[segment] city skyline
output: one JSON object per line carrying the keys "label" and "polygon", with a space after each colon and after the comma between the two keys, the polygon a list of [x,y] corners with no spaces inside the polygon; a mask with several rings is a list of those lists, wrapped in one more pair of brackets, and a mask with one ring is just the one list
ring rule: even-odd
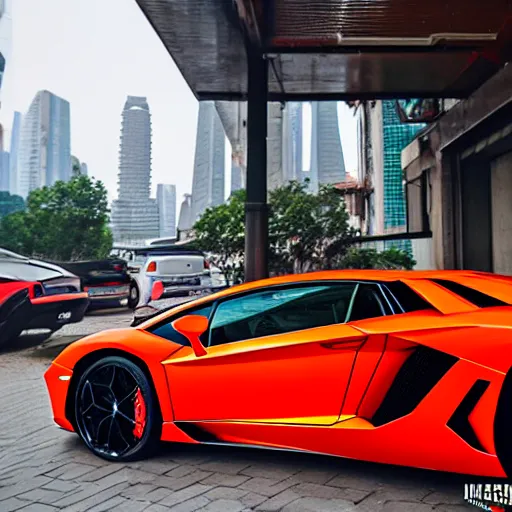
{"label": "city skyline", "polygon": [[[119,112],[127,94],[135,94],[147,96],[152,110],[153,135],[152,162],[153,179],[152,194],[154,198],[157,183],[175,183],[178,198],[191,191],[198,103],[161,42],[134,2],[90,0],[63,3],[59,0],[25,0],[12,3],[13,48],[11,64],[7,64],[0,117],[6,131],[6,141],[10,142],[13,111],[24,111],[38,89],[47,89],[71,102],[72,152],[88,163],[90,175],[103,181],[109,193],[109,200],[116,198],[118,157]],[[344,104],[340,104],[340,128],[347,169],[355,170],[357,166],[356,136],[354,116]],[[226,196],[230,194],[231,172],[230,146],[226,145]],[[85,80],[84,70],[94,71],[94,80]],[[38,40],[38,52],[34,52],[33,40]],[[116,25],[116,38],[112,38],[112,25]],[[49,58],[40,59],[39,54]]]}

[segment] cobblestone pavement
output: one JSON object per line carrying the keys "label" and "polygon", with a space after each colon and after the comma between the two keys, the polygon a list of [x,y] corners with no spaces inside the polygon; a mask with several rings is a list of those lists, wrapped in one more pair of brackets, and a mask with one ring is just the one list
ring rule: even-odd
{"label": "cobblestone pavement", "polygon": [[[200,510],[206,512],[270,511],[301,512],[427,512],[459,512],[476,509],[464,504],[462,496],[464,483],[467,477],[370,464],[340,459],[302,454],[202,446],[164,445],[159,455],[151,460],[127,464],[112,464],[95,457],[84,448],[76,435],[57,429],[51,419],[50,407],[42,375],[51,361],[45,351],[28,348],[20,351],[0,354],[0,512],[22,510],[26,512],[133,511],[160,512],[164,511],[189,512]],[[100,322],[97,315],[86,319],[83,328],[90,331],[117,322],[129,322],[131,315],[119,313]]]}

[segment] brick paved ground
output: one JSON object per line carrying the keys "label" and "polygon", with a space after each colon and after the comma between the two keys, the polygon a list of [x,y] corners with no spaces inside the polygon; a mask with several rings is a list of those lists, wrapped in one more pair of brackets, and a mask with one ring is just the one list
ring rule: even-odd
{"label": "brick paved ground", "polygon": [[[164,445],[159,456],[150,460],[122,465],[105,462],[91,455],[81,444],[76,436],[58,429],[52,424],[50,408],[42,375],[50,362],[47,351],[29,349],[0,354],[0,512],[22,510],[26,512],[133,511],[159,512],[164,511],[186,512],[200,510],[207,512],[269,511],[302,512],[395,512],[414,511],[460,512],[475,509],[464,504],[462,497],[464,477],[376,465],[325,457],[244,449],[237,450],[218,447],[176,445]],[[121,314],[103,318],[103,323],[95,316],[85,320],[84,331],[91,331],[107,324],[129,322],[130,316]]]}

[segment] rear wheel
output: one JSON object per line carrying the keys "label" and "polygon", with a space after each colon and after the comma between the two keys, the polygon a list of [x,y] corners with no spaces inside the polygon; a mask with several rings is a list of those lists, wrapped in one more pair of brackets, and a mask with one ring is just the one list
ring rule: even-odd
{"label": "rear wheel", "polygon": [[136,308],[139,302],[140,296],[139,290],[137,285],[136,284],[132,282],[130,286],[129,296],[128,301],[128,307],[133,310]]}
{"label": "rear wheel", "polygon": [[149,456],[158,444],[161,430],[161,421],[157,399],[146,375],[135,363],[122,357],[110,356],[97,361],[85,370],[81,376],[75,392],[75,421],[78,433],[88,448],[97,455],[105,459],[115,461],[129,461]]}

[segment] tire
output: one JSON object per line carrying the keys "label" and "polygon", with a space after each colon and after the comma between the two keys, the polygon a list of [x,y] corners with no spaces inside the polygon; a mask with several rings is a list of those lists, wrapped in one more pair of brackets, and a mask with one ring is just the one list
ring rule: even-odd
{"label": "tire", "polygon": [[[139,366],[126,358],[115,356],[108,356],[97,361],[87,368],[82,374],[75,389],[74,402],[74,419],[77,432],[87,447],[96,455],[109,461],[124,462],[150,457],[159,443],[162,423],[158,400],[149,379]],[[142,405],[137,416],[136,398]]]}
{"label": "tire", "polygon": [[140,294],[139,289],[136,283],[132,282],[130,286],[128,301],[128,307],[133,310],[136,308],[139,302],[140,298]]}

